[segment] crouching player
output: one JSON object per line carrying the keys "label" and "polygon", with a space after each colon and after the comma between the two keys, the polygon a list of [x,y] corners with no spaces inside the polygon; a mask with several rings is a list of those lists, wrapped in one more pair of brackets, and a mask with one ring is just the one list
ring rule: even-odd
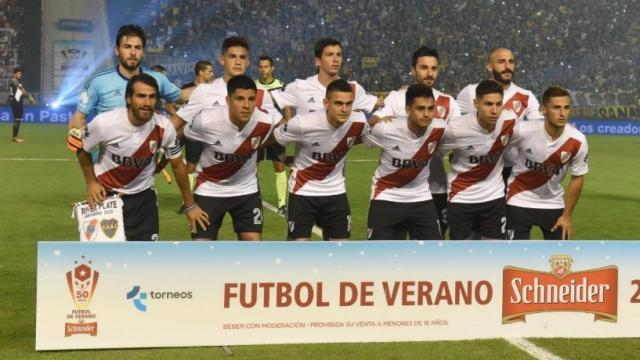
{"label": "crouching player", "polygon": [[260,240],[263,226],[262,201],[258,187],[256,151],[270,136],[273,126],[272,116],[256,108],[257,90],[254,80],[244,75],[240,75],[230,78],[226,85],[227,93],[225,106],[205,108],[188,122],[183,133],[190,140],[203,143],[204,147],[196,169],[195,199],[199,206],[205,210],[211,220],[211,226],[192,235],[194,240],[217,240],[219,230],[226,212],[230,213],[239,240]]}
{"label": "crouching player", "polygon": [[[191,232],[195,232],[197,227],[205,229],[209,222],[207,215],[195,203],[192,196],[175,129],[172,123],[164,116],[154,113],[159,91],[157,81],[149,74],[139,74],[133,76],[127,83],[125,94],[127,108],[118,108],[100,114],[84,128],[84,139],[82,147],[76,151],[87,185],[87,196],[89,205],[93,207],[111,193],[120,193],[123,201],[123,215],[125,236],[127,240],[157,240],[159,229],[158,209],[156,192],[153,188],[155,167],[154,156],[159,147],[165,148],[184,202],[187,206],[186,215],[191,227]],[[98,145],[105,150],[94,166],[90,153]]]}
{"label": "crouching player", "polygon": [[[571,125],[567,125],[571,114],[571,97],[568,91],[559,87],[550,87],[544,93],[541,109],[544,116],[544,122],[528,122],[521,125],[519,138],[512,143],[517,155],[511,160],[514,164],[513,171],[508,181],[507,196],[507,238],[512,239],[529,239],[532,226],[537,224],[543,232],[544,239],[570,239],[573,233],[572,213],[580,196],[584,181],[584,176],[588,171],[588,147],[585,136]],[[568,170],[571,174],[566,201],[563,201],[563,189],[561,184]]]}
{"label": "crouching player", "polygon": [[405,97],[407,118],[401,117],[395,118],[390,122],[379,122],[363,136],[363,142],[370,146],[381,148],[380,164],[374,173],[368,219],[368,240],[405,240],[408,232],[410,239],[429,240],[441,239],[439,219],[429,187],[429,164],[444,134],[445,120],[435,118],[435,101],[433,91],[425,84],[414,84],[407,89]]}

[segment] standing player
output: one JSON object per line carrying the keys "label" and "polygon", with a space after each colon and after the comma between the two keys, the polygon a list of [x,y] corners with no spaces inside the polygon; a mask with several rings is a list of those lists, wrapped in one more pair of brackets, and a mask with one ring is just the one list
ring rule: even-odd
{"label": "standing player", "polygon": [[212,82],[214,78],[214,72],[213,65],[210,61],[206,60],[201,60],[195,63],[194,70],[195,76],[194,80],[182,86],[181,89],[186,89],[190,88],[195,87],[200,84],[208,84]]}
{"label": "standing player", "polygon": [[257,88],[253,80],[245,75],[238,75],[227,81],[227,105],[204,109],[185,127],[185,137],[204,144],[204,148],[198,164],[195,191],[196,202],[208,213],[211,223],[209,227],[192,235],[194,240],[217,240],[219,228],[226,213],[230,213],[234,224],[234,228],[239,240],[261,240],[262,227],[263,223],[261,198],[258,186],[257,173],[256,151],[269,137],[273,124],[273,118],[265,112],[256,109]]}
{"label": "standing player", "polygon": [[362,112],[352,111],[355,96],[352,84],[342,79],[336,79],[327,86],[325,98],[323,102],[325,110],[295,116],[287,123],[279,127],[274,133],[275,140],[283,146],[289,143],[295,143],[296,147],[289,184],[288,240],[308,240],[311,236],[312,227],[316,224],[322,227],[324,240],[337,240],[350,238],[351,216],[345,186],[344,169],[345,157],[349,149],[359,141],[366,128],[366,119]]}
{"label": "standing player", "polygon": [[368,240],[406,240],[407,231],[411,239],[426,240],[441,239],[439,221],[427,180],[429,176],[429,164],[444,134],[445,121],[434,117],[436,109],[436,103],[432,89],[424,84],[413,84],[405,92],[405,113],[408,117],[396,118],[389,122],[379,122],[364,135],[363,141],[370,146],[382,148],[379,165],[373,177],[372,191],[368,219]]}
{"label": "standing player", "polygon": [[[518,116],[518,120],[530,120],[543,118],[539,111],[539,103],[534,95],[531,91],[521,88],[512,82],[515,71],[515,61],[514,56],[511,50],[504,48],[496,48],[489,55],[486,66],[486,70],[491,74],[491,79],[501,85],[503,89],[504,95],[503,107],[514,112]],[[475,112],[474,99],[476,98],[475,89],[479,84],[470,84],[461,90],[457,97],[458,103],[463,114]]]}
{"label": "standing player", "polygon": [[190,91],[181,91],[162,74],[140,66],[144,55],[144,47],[146,43],[146,37],[142,28],[136,25],[131,24],[122,26],[119,30],[116,39],[115,53],[120,61],[116,67],[100,71],[91,76],[84,85],[76,111],[69,122],[70,131],[67,140],[69,149],[74,152],[82,146],[82,133],[80,129],[84,126],[88,116],[92,114],[96,115],[117,108],[125,106],[124,94],[128,81],[132,76],[142,73],[147,73],[155,79],[159,87],[159,96],[170,103],[183,102],[189,97]]}
{"label": "standing player", "polygon": [[[287,182],[286,168],[283,160],[286,155],[286,148],[274,143],[266,147],[258,149],[258,161],[265,159],[271,160],[273,165],[276,181],[277,206],[279,214],[286,216],[286,204]],[[258,88],[267,91],[278,90],[284,88],[284,83],[278,79],[274,78],[273,73],[274,70],[273,61],[269,56],[263,55],[259,59],[258,67],[260,78],[255,81]],[[291,116],[289,108],[283,108],[285,118],[289,119]]]}
{"label": "standing player", "polygon": [[[513,144],[516,148],[513,171],[509,179],[507,191],[507,231],[508,239],[529,239],[532,225],[540,226],[545,239],[571,239],[573,231],[571,216],[581,193],[584,181],[584,176],[588,171],[588,147],[585,136],[571,125],[567,126],[571,113],[571,97],[568,91],[559,87],[550,87],[543,94],[542,112],[545,118],[544,122],[527,123],[520,126],[520,137]],[[571,174],[566,202],[563,201],[563,189],[561,183],[568,170]]]}
{"label": "standing player", "polygon": [[28,97],[32,104],[35,104],[35,100],[33,97],[25,88],[22,81],[23,71],[19,68],[15,68],[13,76],[9,83],[9,97],[8,101],[11,107],[14,119],[13,126],[12,141],[18,143],[22,143],[24,140],[18,137],[21,123],[23,119],[24,109],[23,100],[24,96]]}
{"label": "standing player", "polygon": [[[125,94],[127,106],[99,114],[96,119],[85,127],[83,147],[76,152],[87,184],[87,196],[90,207],[94,207],[96,203],[102,202],[109,193],[122,194],[124,229],[127,240],[157,240],[159,229],[157,198],[153,188],[155,164],[153,160],[156,150],[160,147],[165,148],[184,201],[187,205],[186,214],[193,233],[198,226],[205,229],[208,224],[207,215],[195,203],[188,185],[184,164],[181,159],[180,148],[175,129],[168,119],[154,112],[159,88],[154,78],[146,73],[133,76],[127,83]],[[106,149],[99,161],[93,164],[89,152],[100,144]]]}
{"label": "standing player", "polygon": [[[435,117],[447,121],[452,118],[460,116],[460,109],[454,98],[433,88],[439,74],[439,56],[437,50],[422,46],[412,54],[412,66],[411,71],[417,84],[423,84],[432,88],[435,99]],[[447,179],[443,161],[440,156],[434,156],[430,162],[429,186],[441,225],[442,239],[446,236],[447,225],[446,215],[447,207]],[[405,99],[407,88],[390,92],[384,100],[384,106],[375,112],[368,123],[376,123],[380,118],[407,116]]]}
{"label": "standing player", "polygon": [[[297,79],[286,87],[285,91],[274,91],[271,93],[275,101],[279,108],[292,107],[296,109],[296,114],[300,115],[315,111],[319,111],[324,110],[324,103],[327,87],[330,83],[338,79],[343,59],[341,43],[335,39],[329,38],[322,38],[316,42],[314,49],[315,59],[315,66],[317,67],[318,73],[305,79]],[[350,85],[353,87],[355,99],[353,105],[353,109],[369,112],[373,111],[378,104],[378,98],[373,95],[367,94],[363,87],[354,81],[349,81]]]}
{"label": "standing player", "polygon": [[443,153],[452,149],[451,170],[449,176],[448,201],[448,220],[451,240],[464,240],[470,237],[472,228],[477,229],[483,239],[504,239],[505,215],[504,183],[501,176],[504,161],[503,152],[510,142],[516,128],[517,115],[509,110],[502,110],[503,90],[499,84],[491,80],[486,80],[477,85],[474,105],[477,111],[451,120],[448,124],[441,146]]}

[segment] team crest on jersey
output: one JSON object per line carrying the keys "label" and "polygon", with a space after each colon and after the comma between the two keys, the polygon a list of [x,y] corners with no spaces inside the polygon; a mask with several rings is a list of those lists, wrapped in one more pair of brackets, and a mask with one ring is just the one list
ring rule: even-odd
{"label": "team crest on jersey", "polygon": [[86,105],[89,101],[89,97],[86,91],[82,91],[79,99],[81,104]]}
{"label": "team crest on jersey", "polygon": [[434,151],[436,147],[437,143],[434,141],[430,142],[429,142],[427,146],[427,151],[428,149],[429,154],[432,154]]}
{"label": "team crest on jersey", "polygon": [[356,138],[354,137],[347,137],[346,141],[347,145],[349,148],[353,146],[355,142]]}
{"label": "team crest on jersey", "polygon": [[97,234],[97,219],[91,219],[93,220],[86,221],[82,223],[83,234],[85,238],[85,240],[89,241],[93,241],[94,240]]}
{"label": "team crest on jersey", "polygon": [[500,140],[503,146],[506,146],[509,140],[510,136],[508,135],[502,135],[500,138]]}
{"label": "team crest on jersey", "polygon": [[153,140],[150,140],[149,142],[149,146],[151,153],[155,153],[157,149],[157,141]]}
{"label": "team crest on jersey", "polygon": [[563,151],[562,151],[560,155],[560,159],[563,164],[567,162],[569,159],[571,155],[569,152]]}
{"label": "team crest on jersey", "polygon": [[288,224],[289,232],[293,232],[293,231],[295,227],[295,221],[288,221]]}
{"label": "team crest on jersey", "polygon": [[443,106],[437,106],[436,108],[438,116],[438,118],[444,118],[444,117],[446,113],[446,108]]}
{"label": "team crest on jersey", "polygon": [[257,149],[261,142],[261,137],[259,136],[257,137],[252,137],[251,140],[251,145],[253,149]]}
{"label": "team crest on jersey", "polygon": [[113,219],[105,219],[100,221],[100,227],[104,234],[111,238],[116,234],[118,227],[118,223],[117,219],[111,218]]}
{"label": "team crest on jersey", "polygon": [[515,113],[516,112],[517,114],[521,114],[520,113],[522,109],[522,105],[521,101],[517,100],[514,100],[512,103],[512,107]]}

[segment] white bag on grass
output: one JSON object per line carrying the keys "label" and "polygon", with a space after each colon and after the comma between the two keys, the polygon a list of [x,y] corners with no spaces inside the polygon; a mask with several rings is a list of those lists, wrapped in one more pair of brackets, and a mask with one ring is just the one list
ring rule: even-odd
{"label": "white bag on grass", "polygon": [[77,219],[80,236],[80,241],[108,241],[112,242],[121,241],[126,241],[124,232],[123,213],[123,201],[117,194],[106,198],[102,204],[96,204],[95,209],[91,210],[86,201],[76,203],[73,210],[72,217]]}

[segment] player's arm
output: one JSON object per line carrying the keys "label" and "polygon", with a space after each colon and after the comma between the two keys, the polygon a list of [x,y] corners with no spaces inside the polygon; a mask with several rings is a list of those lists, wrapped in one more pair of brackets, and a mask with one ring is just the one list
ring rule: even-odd
{"label": "player's arm", "polygon": [[568,187],[564,210],[562,214],[551,229],[552,232],[559,228],[562,228],[562,240],[570,240],[573,234],[572,219],[572,214],[575,207],[581,194],[584,182],[584,175],[575,176],[577,175],[571,175]]}
{"label": "player's arm", "polygon": [[182,89],[179,97],[176,101],[176,103],[181,104],[185,103],[190,97],[194,90],[195,90],[196,86],[191,86],[191,87],[184,89]]}
{"label": "player's arm", "polygon": [[30,102],[33,104],[35,104],[35,100],[31,93],[27,91],[25,87],[21,85],[19,85],[20,90],[22,91],[24,95],[28,97]]}
{"label": "player's arm", "polygon": [[88,205],[93,209],[96,203],[102,203],[104,200],[107,194],[105,187],[100,183],[96,177],[91,156],[88,152],[81,148],[76,152],[87,186],[87,197]]}
{"label": "player's arm", "polygon": [[190,227],[192,233],[196,233],[198,224],[204,231],[210,223],[207,213],[200,208],[194,200],[190,187],[185,165],[180,156],[168,160],[169,161],[177,184],[180,190],[183,200],[185,211]]}
{"label": "player's arm", "polygon": [[67,145],[68,149],[74,153],[81,149],[83,145],[82,136],[82,128],[86,121],[87,115],[77,110],[70,119],[69,122],[69,129],[67,139]]}

